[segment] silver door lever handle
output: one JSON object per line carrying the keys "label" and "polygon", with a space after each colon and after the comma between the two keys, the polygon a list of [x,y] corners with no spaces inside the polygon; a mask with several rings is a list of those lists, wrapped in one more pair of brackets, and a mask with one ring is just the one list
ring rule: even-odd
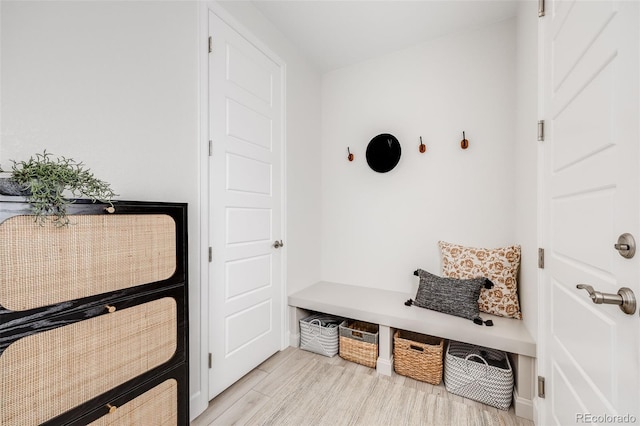
{"label": "silver door lever handle", "polygon": [[636,299],[632,290],[625,287],[620,288],[617,294],[604,293],[597,291],[595,291],[591,285],[582,284],[578,284],[576,288],[586,290],[594,304],[611,304],[618,305],[623,312],[631,315],[635,313],[636,309]]}
{"label": "silver door lever handle", "polygon": [[[582,284],[578,284],[577,287],[579,289],[585,289],[588,293],[594,304],[616,304],[616,305],[621,303],[621,298],[619,295],[609,294],[604,294],[598,291],[595,291],[591,285]],[[610,296],[606,298],[605,296]]]}

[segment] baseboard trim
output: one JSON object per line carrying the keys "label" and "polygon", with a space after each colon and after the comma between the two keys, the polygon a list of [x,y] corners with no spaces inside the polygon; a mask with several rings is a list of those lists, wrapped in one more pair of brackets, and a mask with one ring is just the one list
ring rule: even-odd
{"label": "baseboard trim", "polygon": [[534,419],[534,405],[532,400],[521,397],[518,394],[517,389],[514,389],[513,397],[514,401],[514,407],[516,415],[523,418],[533,421]]}
{"label": "baseboard trim", "polygon": [[193,421],[194,419],[205,411],[208,405],[208,402],[201,391],[198,391],[190,396],[190,421]]}
{"label": "baseboard trim", "polygon": [[299,347],[300,338],[300,334],[298,333],[291,333],[290,331],[289,336],[289,346],[296,347],[296,348]]}
{"label": "baseboard trim", "polygon": [[393,355],[389,360],[378,358],[376,365],[376,367],[377,373],[388,376],[391,376],[393,372]]}

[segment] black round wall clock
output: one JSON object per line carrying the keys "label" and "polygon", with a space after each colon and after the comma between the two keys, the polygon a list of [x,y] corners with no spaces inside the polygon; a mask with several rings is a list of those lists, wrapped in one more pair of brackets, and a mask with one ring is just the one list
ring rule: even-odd
{"label": "black round wall clock", "polygon": [[371,169],[380,173],[385,173],[390,171],[398,164],[401,154],[401,147],[399,141],[393,135],[384,133],[376,136],[370,141],[367,147],[366,154],[367,162]]}

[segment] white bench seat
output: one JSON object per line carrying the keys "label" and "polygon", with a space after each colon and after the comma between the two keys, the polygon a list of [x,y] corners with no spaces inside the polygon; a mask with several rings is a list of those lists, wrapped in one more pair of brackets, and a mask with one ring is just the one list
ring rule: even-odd
{"label": "white bench seat", "polygon": [[363,321],[379,325],[379,357],[377,367],[381,374],[391,374],[392,368],[393,329],[401,329],[501,350],[512,354],[518,387],[514,395],[516,415],[533,419],[533,400],[536,344],[521,320],[499,317],[481,312],[481,317],[485,320],[492,319],[494,326],[477,325],[470,320],[425,309],[415,306],[405,306],[404,302],[410,298],[414,298],[415,294],[321,281],[288,296],[288,303],[291,307],[320,312]]}
{"label": "white bench seat", "polygon": [[536,357],[536,344],[522,321],[481,313],[481,317],[485,320],[492,319],[494,326],[477,325],[470,320],[414,306],[405,306],[404,302],[415,295],[400,292],[327,282],[319,282],[289,296],[288,301],[290,306],[356,319],[372,323],[488,347],[531,357]]}

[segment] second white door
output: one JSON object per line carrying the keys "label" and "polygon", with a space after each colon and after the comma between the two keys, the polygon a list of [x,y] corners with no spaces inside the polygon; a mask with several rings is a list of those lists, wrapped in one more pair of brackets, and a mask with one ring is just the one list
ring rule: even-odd
{"label": "second white door", "polygon": [[624,314],[617,306],[593,303],[586,290],[577,288],[578,284],[590,285],[597,291],[616,294],[621,287],[631,288],[638,298],[640,294],[640,257],[623,258],[614,247],[619,235],[628,232],[640,238],[640,220],[638,158],[639,134],[639,10],[637,2],[599,1],[552,1],[547,2],[547,15],[543,18],[545,111],[544,167],[545,255],[544,284],[541,290],[542,326],[540,372],[546,379],[546,398],[539,399],[540,425],[635,423],[640,419],[639,365],[640,323],[637,310],[633,315]]}

